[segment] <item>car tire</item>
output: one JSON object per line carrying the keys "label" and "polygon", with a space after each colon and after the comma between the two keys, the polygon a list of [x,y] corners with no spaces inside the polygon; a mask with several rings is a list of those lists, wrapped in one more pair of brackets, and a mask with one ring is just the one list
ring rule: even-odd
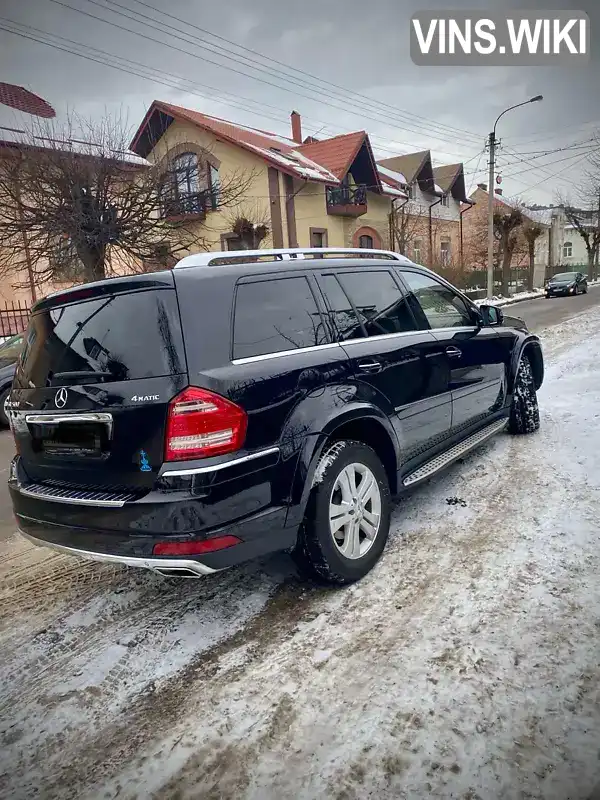
{"label": "car tire", "polygon": [[524,355],[521,360],[515,382],[510,410],[509,423],[509,432],[516,435],[530,434],[538,430],[540,426],[539,408],[531,364],[528,357]]}
{"label": "car tire", "polygon": [[[359,442],[345,440],[335,442],[324,451],[316,468],[305,516],[293,554],[300,571],[317,582],[338,585],[349,584],[362,578],[372,569],[380,557],[389,535],[391,503],[388,479],[382,463],[373,449]],[[343,516],[349,522],[339,525],[342,514],[334,512],[334,509],[349,508]]]}
{"label": "car tire", "polygon": [[0,393],[0,427],[9,427],[9,422],[4,406],[5,402],[11,391],[11,387],[10,386]]}

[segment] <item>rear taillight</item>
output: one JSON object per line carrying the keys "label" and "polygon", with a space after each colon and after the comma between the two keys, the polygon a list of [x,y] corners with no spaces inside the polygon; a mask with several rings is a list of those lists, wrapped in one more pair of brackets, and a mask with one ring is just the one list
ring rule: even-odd
{"label": "rear taillight", "polygon": [[165,461],[187,460],[234,452],[242,447],[245,437],[247,425],[247,416],[243,409],[225,398],[207,390],[189,386],[173,399],[169,405],[166,429],[165,450]]}

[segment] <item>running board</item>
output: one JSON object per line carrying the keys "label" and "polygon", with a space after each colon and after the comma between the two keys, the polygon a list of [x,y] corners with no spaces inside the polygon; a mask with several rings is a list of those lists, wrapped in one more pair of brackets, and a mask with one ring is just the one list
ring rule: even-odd
{"label": "running board", "polygon": [[504,429],[508,423],[508,419],[503,419],[492,424],[472,435],[458,444],[427,462],[406,477],[402,482],[405,487],[411,486],[430,477]]}

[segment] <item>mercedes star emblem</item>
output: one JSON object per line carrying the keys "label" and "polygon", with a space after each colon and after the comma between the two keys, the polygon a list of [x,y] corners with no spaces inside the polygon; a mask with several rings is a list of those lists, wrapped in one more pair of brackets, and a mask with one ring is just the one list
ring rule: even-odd
{"label": "mercedes star emblem", "polygon": [[60,409],[64,408],[67,402],[68,394],[67,389],[63,387],[58,390],[55,396],[54,402],[56,407]]}

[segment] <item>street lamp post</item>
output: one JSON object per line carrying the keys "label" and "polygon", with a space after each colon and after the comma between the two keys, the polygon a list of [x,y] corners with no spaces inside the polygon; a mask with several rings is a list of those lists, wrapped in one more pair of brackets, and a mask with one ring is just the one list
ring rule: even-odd
{"label": "street lamp post", "polygon": [[542,101],[543,95],[538,95],[528,100],[509,107],[499,114],[496,120],[492,131],[489,135],[488,143],[490,152],[489,169],[488,198],[488,249],[487,272],[487,293],[488,299],[492,298],[494,293],[493,266],[493,255],[494,235],[493,226],[495,159],[496,135],[496,127],[501,117],[508,112],[519,107],[535,102]]}

